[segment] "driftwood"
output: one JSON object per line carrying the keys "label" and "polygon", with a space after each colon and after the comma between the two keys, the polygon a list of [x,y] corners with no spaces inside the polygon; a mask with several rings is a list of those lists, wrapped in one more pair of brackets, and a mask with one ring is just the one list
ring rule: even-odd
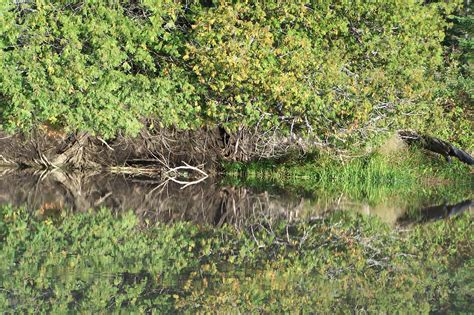
{"label": "driftwood", "polygon": [[399,131],[400,136],[407,144],[412,145],[416,145],[420,146],[424,149],[437,153],[445,157],[445,159],[449,162],[451,161],[451,157],[457,157],[460,161],[469,165],[474,165],[474,160],[472,156],[466,152],[456,147],[450,143],[435,137],[424,135],[420,135],[415,132],[409,131]]}

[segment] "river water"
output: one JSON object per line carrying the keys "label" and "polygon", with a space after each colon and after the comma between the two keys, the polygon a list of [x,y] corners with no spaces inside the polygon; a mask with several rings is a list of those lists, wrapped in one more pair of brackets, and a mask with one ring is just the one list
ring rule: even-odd
{"label": "river water", "polygon": [[467,211],[472,211],[474,205],[472,191],[465,189],[464,193],[448,196],[438,193],[436,189],[420,198],[400,196],[395,193],[375,202],[368,196],[354,200],[344,193],[333,193],[329,196],[318,192],[310,193],[284,189],[270,183],[263,188],[257,187],[231,186],[220,180],[210,178],[198,184],[186,187],[170,181],[166,182],[150,177],[108,173],[68,173],[60,171],[3,170],[0,174],[0,205],[26,206],[29,210],[52,215],[62,209],[69,209],[75,212],[80,212],[105,207],[117,213],[132,210],[141,218],[157,222],[169,223],[179,221],[190,221],[197,224],[219,226],[226,223],[241,227],[263,218],[270,221],[283,219],[288,221],[317,219],[335,210],[354,211],[365,214],[378,216],[382,221],[392,225],[411,223],[414,219],[407,215],[416,212],[416,222],[422,222],[451,216]]}
{"label": "river water", "polygon": [[[446,219],[474,210],[473,185],[456,187],[417,187],[418,191],[374,191],[353,197],[348,192],[302,191],[267,182],[263,185],[244,186],[245,181],[234,178],[209,179],[186,187],[170,181],[163,181],[151,176],[107,173],[68,173],[60,170],[44,171],[0,169],[0,204],[26,208],[26,210],[4,210],[0,226],[0,313],[106,313],[110,312],[167,313],[200,311],[206,313],[272,313],[276,312],[329,313],[384,313],[390,310],[396,313],[472,312],[472,247],[469,234],[469,216],[460,216],[458,221]],[[140,219],[137,227],[116,215],[131,211]],[[373,220],[365,220],[366,216],[375,216],[394,228],[372,228]],[[354,219],[338,220],[348,214],[340,211],[350,211],[365,214]],[[148,229],[139,223],[162,223]],[[65,214],[65,210],[71,212],[60,220],[48,220]],[[93,214],[83,213],[91,209],[96,211],[99,219]],[[428,236],[420,235],[415,231],[429,231]],[[441,230],[428,229],[439,224]],[[408,231],[416,232],[411,236],[405,236]],[[423,223],[444,220],[433,224]]]}

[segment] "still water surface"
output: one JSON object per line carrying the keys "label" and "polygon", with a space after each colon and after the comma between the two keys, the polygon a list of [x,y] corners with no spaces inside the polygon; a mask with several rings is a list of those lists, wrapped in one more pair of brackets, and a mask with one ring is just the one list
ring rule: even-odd
{"label": "still water surface", "polygon": [[[301,192],[268,183],[263,187],[246,187],[242,185],[225,185],[226,181],[209,179],[202,183],[184,188],[172,182],[164,183],[152,178],[105,173],[76,173],[3,170],[0,174],[0,205],[9,204],[36,212],[34,217],[53,216],[68,208],[74,213],[57,227],[35,223],[33,218],[15,225],[15,214],[0,223],[0,247],[0,312],[52,313],[83,312],[100,313],[124,310],[142,313],[187,311],[194,310],[213,313],[259,312],[293,312],[299,309],[309,313],[380,312],[471,312],[472,260],[470,237],[466,234],[472,221],[466,215],[455,225],[449,220],[440,221],[441,231],[420,223],[442,219],[473,210],[472,189],[439,194],[435,188],[417,198],[384,193],[382,198],[365,197],[353,200],[345,193]],[[415,233],[406,239],[392,231],[356,220],[332,221],[329,217],[343,213],[336,210],[351,211],[374,216],[403,232],[414,226]],[[110,211],[118,214],[133,210],[142,222],[174,223],[182,220],[193,224],[161,226],[154,233],[142,233],[117,217],[110,215]],[[100,213],[98,221],[79,213],[98,208],[111,209]]]}
{"label": "still water surface", "polygon": [[472,211],[474,204],[471,192],[452,200],[434,193],[423,199],[410,200],[395,193],[378,202],[369,202],[371,196],[357,200],[352,200],[343,193],[327,195],[312,194],[279,188],[270,184],[262,188],[224,185],[220,180],[209,179],[196,185],[184,188],[172,182],[165,183],[154,178],[107,173],[66,173],[61,171],[41,172],[5,170],[0,173],[0,205],[26,206],[28,209],[50,214],[61,209],[69,209],[79,212],[105,207],[117,213],[132,210],[143,219],[168,223],[179,221],[189,221],[197,224],[221,226],[225,223],[240,226],[265,218],[269,220],[308,220],[320,218],[333,211],[342,210],[377,216],[384,222],[393,225],[407,223],[407,213],[417,212],[417,221],[422,222],[451,216],[467,211]]}

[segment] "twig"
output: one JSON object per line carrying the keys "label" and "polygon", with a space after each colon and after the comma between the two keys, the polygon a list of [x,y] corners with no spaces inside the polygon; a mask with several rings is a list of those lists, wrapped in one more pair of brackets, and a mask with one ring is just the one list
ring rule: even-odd
{"label": "twig", "polygon": [[114,150],[105,140],[100,137],[97,137],[97,139],[103,143],[109,150],[114,151]]}
{"label": "twig", "polygon": [[94,203],[94,207],[96,207],[104,202],[108,197],[112,195],[112,192],[108,192],[108,193],[99,199]]}

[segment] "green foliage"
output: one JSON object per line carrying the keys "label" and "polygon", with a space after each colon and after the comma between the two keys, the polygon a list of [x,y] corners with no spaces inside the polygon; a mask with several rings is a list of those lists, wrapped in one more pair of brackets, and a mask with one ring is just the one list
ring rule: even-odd
{"label": "green foliage", "polygon": [[2,126],[8,130],[28,129],[40,123],[46,123],[74,130],[79,129],[97,133],[110,137],[122,130],[131,133],[137,133],[140,129],[144,118],[159,118],[160,124],[169,126],[174,124],[180,128],[188,128],[195,118],[195,88],[189,81],[188,74],[173,59],[179,58],[183,43],[173,24],[184,9],[174,1],[120,1],[57,1],[53,3],[38,1],[16,7],[12,4],[3,6],[0,16],[0,55],[2,66],[0,70],[0,85]]}
{"label": "green foliage", "polygon": [[443,29],[448,25],[440,12],[449,13],[452,7],[440,4],[424,5],[414,1],[358,1],[350,3],[346,1],[295,1],[282,5],[277,1],[264,2],[252,1],[218,1],[214,7],[199,12],[194,19],[192,40],[188,45],[187,55],[200,82],[208,88],[211,96],[207,104],[207,114],[219,121],[227,121],[230,128],[239,122],[252,126],[259,122],[270,126],[281,123],[284,127],[311,128],[319,134],[333,134],[345,129],[350,130],[369,125],[382,127],[394,123],[400,126],[415,126],[422,129],[427,117],[435,113],[433,95],[438,69],[443,65]]}
{"label": "green foliage", "polygon": [[87,312],[196,312],[216,313],[241,312],[310,312],[317,309],[324,313],[344,313],[356,310],[370,312],[421,312],[472,311],[470,283],[472,283],[473,223],[471,214],[419,227],[403,233],[391,229],[374,218],[355,215],[348,212],[335,213],[327,218],[309,223],[302,222],[290,225],[283,221],[270,226],[264,222],[242,231],[226,226],[221,228],[199,227],[184,223],[146,227],[146,222],[139,223],[131,212],[117,218],[105,209],[97,213],[62,214],[56,222],[25,210],[2,207],[0,214],[0,284],[0,308],[2,312],[48,313]]}
{"label": "green foliage", "polygon": [[[135,134],[145,125],[151,129],[156,125],[183,129],[220,125],[232,132],[241,127],[259,126],[263,130],[274,128],[283,132],[312,133],[335,143],[353,135],[363,135],[365,142],[385,128],[413,128],[451,135],[453,121],[461,121],[464,141],[468,143],[470,131],[458,110],[450,116],[445,115],[446,90],[444,77],[443,42],[448,24],[447,18],[461,1],[424,4],[420,1],[405,0],[371,1],[263,1],[245,0],[233,1],[217,0],[206,6],[197,0],[181,2],[169,0],[123,1],[56,1],[52,3],[37,0],[18,5],[3,1],[0,8],[0,120],[3,130],[26,130],[44,123],[71,130],[84,130],[110,137],[122,131]],[[457,68],[450,68],[454,76]]]}
{"label": "green foliage", "polygon": [[[456,12],[452,19],[452,27],[447,31],[446,44],[449,48],[450,67],[447,68],[445,89],[439,92],[444,97],[445,101],[444,107],[445,111],[452,121],[457,121],[451,134],[461,143],[468,147],[472,145],[474,125],[474,114],[472,105],[474,102],[474,81],[473,77],[474,71],[474,16],[473,12],[474,6],[471,1],[470,7],[464,7]],[[469,2],[465,1],[466,5]]]}

